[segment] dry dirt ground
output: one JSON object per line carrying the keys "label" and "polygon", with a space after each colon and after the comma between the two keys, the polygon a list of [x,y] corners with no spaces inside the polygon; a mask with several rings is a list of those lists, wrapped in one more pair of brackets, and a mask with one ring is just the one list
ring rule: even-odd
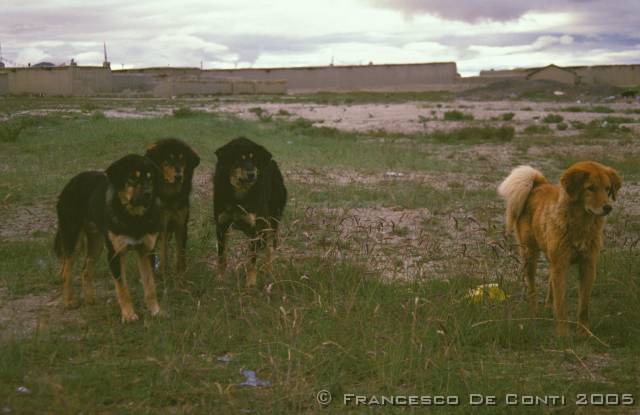
{"label": "dry dirt ground", "polygon": [[[584,112],[569,112],[561,110],[571,105],[564,103],[554,103],[519,101],[484,101],[480,102],[457,100],[453,102],[439,103],[364,104],[352,105],[336,105],[269,103],[264,104],[236,103],[224,104],[206,109],[232,113],[243,118],[255,120],[259,117],[251,110],[258,107],[265,111],[264,115],[272,115],[278,117],[302,117],[324,126],[354,131],[376,131],[381,130],[404,133],[427,132],[438,130],[452,130],[465,125],[465,121],[443,121],[444,112],[455,110],[474,115],[475,120],[487,121],[501,117],[505,113],[515,113],[511,123],[519,132],[530,124],[538,122],[548,114],[552,113],[563,115],[565,122],[578,121],[586,123],[594,119],[602,118],[603,114]],[[638,104],[628,103],[614,103],[606,106],[620,113],[626,109],[638,108]]]}
{"label": "dry dirt ground", "polygon": [[[340,257],[361,258],[372,269],[391,279],[426,278],[451,274],[451,263],[456,262],[458,269],[486,269],[487,278],[495,279],[502,277],[492,273],[485,258],[490,257],[493,265],[500,261],[501,268],[516,272],[517,262],[510,256],[512,240],[503,236],[497,230],[502,224],[502,203],[497,199],[485,205],[490,217],[477,218],[463,201],[437,213],[424,207],[411,209],[391,206],[362,208],[308,208],[285,227],[280,255],[287,257],[307,254],[311,251]],[[442,121],[444,112],[454,110],[473,114],[476,120],[490,120],[508,112],[516,114],[510,124],[521,130],[552,112],[562,115],[566,121],[590,121],[610,114],[559,111],[568,104],[525,102],[482,102],[454,101],[439,104],[433,103],[339,105],[260,103],[228,103],[203,106],[199,110],[231,113],[245,119],[257,120],[254,108],[260,107],[266,114],[293,120],[298,117],[306,118],[318,125],[358,131],[382,130],[405,133],[458,128],[466,123]],[[288,181],[304,185],[356,185],[369,186],[408,183],[443,191],[469,192],[496,189],[495,176],[454,172],[387,171],[370,174],[355,170],[312,169],[284,165],[284,174]],[[6,289],[0,289],[0,331],[10,334],[24,330],[33,332],[60,308],[58,294],[31,295],[8,301]],[[37,206],[11,206],[0,219],[0,239],[24,240],[53,232],[55,226],[54,199]],[[482,160],[489,171],[498,166],[510,166],[522,162],[522,155],[514,146],[478,145],[460,148],[444,144],[424,143],[429,152],[449,161],[463,164],[469,160]],[[549,164],[545,160],[564,152],[578,158],[615,158],[630,154],[640,155],[640,147],[635,140],[612,153],[606,141],[594,140],[587,144],[548,147],[541,144],[528,146],[525,156],[544,171]],[[626,181],[620,196],[621,216],[636,223],[640,217],[640,183]],[[107,117],[154,117],[171,113],[172,107],[141,111],[131,108],[103,111]],[[211,173],[200,170],[194,179],[194,197],[208,202],[211,198]],[[638,244],[637,237],[627,232],[625,223],[607,228],[607,238],[616,237],[623,244]],[[638,105],[619,103],[606,105],[620,112]],[[231,265],[242,266],[239,250],[235,249]],[[213,256],[201,259],[213,264]],[[288,243],[288,238],[296,239],[295,243]],[[638,114],[626,116],[638,119]],[[401,139],[394,144],[402,145]]]}

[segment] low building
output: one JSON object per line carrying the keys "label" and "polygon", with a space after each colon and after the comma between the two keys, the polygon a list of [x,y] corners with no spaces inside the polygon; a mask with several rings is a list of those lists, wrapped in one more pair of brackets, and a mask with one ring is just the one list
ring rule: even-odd
{"label": "low building", "polygon": [[575,85],[580,83],[580,77],[574,70],[557,66],[557,65],[552,64],[545,67],[533,70],[526,76],[526,80],[544,80],[553,81],[570,85]]}

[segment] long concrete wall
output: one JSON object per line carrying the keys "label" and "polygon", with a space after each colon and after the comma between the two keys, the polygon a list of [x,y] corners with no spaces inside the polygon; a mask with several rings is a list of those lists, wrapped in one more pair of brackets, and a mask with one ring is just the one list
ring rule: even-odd
{"label": "long concrete wall", "polygon": [[24,94],[52,95],[59,96],[72,96],[73,87],[72,72],[67,68],[8,68],[9,82],[9,93],[17,95]]}
{"label": "long concrete wall", "polygon": [[[144,95],[161,97],[191,95],[232,94],[275,94],[332,91],[413,91],[443,89],[454,91],[475,83],[490,82],[500,79],[519,78],[542,68],[520,69],[509,71],[482,71],[479,77],[459,78],[455,62],[385,65],[336,66],[290,68],[234,69],[201,70],[197,68],[150,68],[134,70],[112,71],[106,67],[4,68],[0,72],[0,94],[27,94],[73,96],[91,96],[108,94],[131,95]],[[576,73],[578,81],[585,84],[605,84],[626,87],[640,84],[640,65],[612,65],[604,66],[562,68],[557,71],[548,70],[541,72],[539,76],[548,76],[554,79],[562,75],[562,69],[568,69]]]}
{"label": "long concrete wall", "polygon": [[440,63],[354,66],[333,66],[290,68],[238,69],[221,70],[219,69],[207,70],[203,76],[235,78],[257,80],[285,80],[289,92],[346,91],[369,90],[395,90],[418,89],[422,86],[426,89],[435,84],[452,84],[456,82],[457,74],[456,64],[452,62]]}
{"label": "long concrete wall", "polygon": [[108,69],[100,67],[70,67],[72,74],[72,78],[73,82],[72,87],[72,95],[77,96],[93,96],[97,95],[110,94],[113,88],[112,81],[112,72]]}
{"label": "long concrete wall", "polygon": [[8,92],[15,95],[26,94],[57,96],[93,96],[102,94],[111,93],[112,89],[111,71],[107,68],[97,67],[80,67],[70,66],[68,67],[38,68],[9,68],[5,70],[8,78]]}
{"label": "long concrete wall", "polygon": [[9,79],[8,73],[2,72],[0,72],[0,95],[5,95],[9,94]]}
{"label": "long concrete wall", "polygon": [[[570,83],[578,82],[577,83],[590,85],[599,84],[609,85],[623,87],[635,86],[640,85],[640,65],[614,65],[592,66],[554,67],[552,66],[540,68],[488,71],[480,71],[480,77],[489,81],[513,79],[517,78],[540,79],[554,80],[559,82]],[[568,72],[561,70],[566,69],[576,74],[575,80]]]}
{"label": "long concrete wall", "polygon": [[606,66],[577,67],[573,69],[580,77],[582,83],[593,84],[601,84],[618,86],[623,87],[635,86],[640,85],[640,65],[610,65]]}

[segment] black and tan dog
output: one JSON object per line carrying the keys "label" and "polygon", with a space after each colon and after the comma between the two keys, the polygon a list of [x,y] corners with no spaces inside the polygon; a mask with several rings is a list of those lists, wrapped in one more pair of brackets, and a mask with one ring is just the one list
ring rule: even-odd
{"label": "black and tan dog", "polygon": [[277,232],[286,202],[287,194],[282,175],[277,164],[272,158],[272,154],[263,147],[244,137],[239,137],[216,150],[217,160],[214,177],[214,216],[218,245],[218,267],[219,277],[223,276],[226,270],[226,237],[230,226],[239,229],[251,238],[250,263],[247,272],[246,285],[250,287],[256,285],[257,273],[256,263],[258,250],[267,245],[267,266],[271,267],[272,251],[277,245]]}
{"label": "black and tan dog", "polygon": [[57,204],[58,228],[55,240],[55,252],[62,261],[63,295],[64,306],[70,307],[74,304],[72,289],[72,268],[82,246],[86,245],[86,256],[82,276],[84,301],[91,304],[96,300],[91,281],[97,261],[105,243],[108,250],[108,263],[112,274],[124,323],[139,319],[134,310],[125,274],[125,251],[134,250],[138,258],[138,267],[143,285],[146,303],[152,316],[161,313],[158,304],[150,254],[154,247],[160,228],[160,212],[156,197],[161,175],[156,165],[148,158],[138,155],[128,155],[111,164],[105,172],[91,171],[81,173],[71,179],[60,194]]}
{"label": "black and tan dog", "polygon": [[160,250],[160,266],[162,274],[166,276],[168,255],[168,243],[171,236],[175,234],[176,244],[176,274],[183,274],[186,268],[186,247],[188,233],[187,229],[190,207],[189,199],[192,188],[192,181],[194,170],[200,163],[200,158],[191,147],[181,140],[174,138],[167,138],[158,141],[148,148],[145,155],[157,164],[161,170],[163,179],[159,188],[158,194],[161,208],[161,230],[159,238]]}

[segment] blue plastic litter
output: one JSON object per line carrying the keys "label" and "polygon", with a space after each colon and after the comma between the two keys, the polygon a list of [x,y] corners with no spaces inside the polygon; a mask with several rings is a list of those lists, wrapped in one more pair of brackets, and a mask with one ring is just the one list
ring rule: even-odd
{"label": "blue plastic litter", "polygon": [[267,380],[258,379],[255,372],[251,370],[247,369],[242,369],[241,372],[246,378],[245,382],[244,382],[239,385],[244,386],[259,387],[266,386],[270,386],[270,382]]}

